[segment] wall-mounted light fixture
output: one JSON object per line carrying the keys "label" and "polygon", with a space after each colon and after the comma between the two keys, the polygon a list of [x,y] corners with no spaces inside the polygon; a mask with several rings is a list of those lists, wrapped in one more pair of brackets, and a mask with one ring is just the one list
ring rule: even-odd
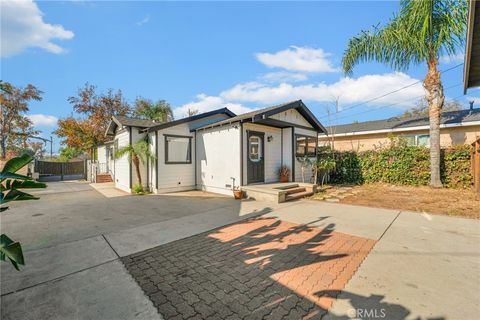
{"label": "wall-mounted light fixture", "polygon": [[271,135],[267,137],[267,141],[269,142],[273,141],[273,136]]}

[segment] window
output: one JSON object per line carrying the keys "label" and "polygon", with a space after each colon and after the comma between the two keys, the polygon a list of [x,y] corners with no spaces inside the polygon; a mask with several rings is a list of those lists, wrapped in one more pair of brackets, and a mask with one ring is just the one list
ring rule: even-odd
{"label": "window", "polygon": [[296,137],[296,156],[299,157],[303,157],[305,156],[312,157],[316,156],[317,140],[315,137],[299,136],[298,134]]}
{"label": "window", "polygon": [[424,146],[429,147],[430,145],[430,135],[426,134],[422,135],[416,135],[404,136],[404,138],[409,146]]}
{"label": "window", "polygon": [[189,164],[192,162],[191,155],[191,141],[192,137],[186,136],[165,135],[165,164]]}
{"label": "window", "polygon": [[256,136],[250,136],[249,141],[249,159],[254,162],[257,162],[261,160],[262,150],[262,142],[260,137]]}

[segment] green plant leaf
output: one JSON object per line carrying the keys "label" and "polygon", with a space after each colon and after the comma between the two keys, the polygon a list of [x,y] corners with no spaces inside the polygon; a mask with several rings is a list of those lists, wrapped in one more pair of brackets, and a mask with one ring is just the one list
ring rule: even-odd
{"label": "green plant leaf", "polygon": [[32,200],[38,200],[39,198],[27,193],[23,192],[19,190],[13,189],[5,195],[1,201],[2,204],[8,202],[13,201]]}
{"label": "green plant leaf", "polygon": [[32,180],[7,180],[6,183],[6,189],[17,189],[36,188],[46,188],[46,184]]}
{"label": "green plant leaf", "polygon": [[19,242],[16,242],[9,238],[5,233],[0,236],[0,260],[5,261],[7,257],[18,271],[19,269],[18,265],[25,265],[24,258],[21,246]]}
{"label": "green plant leaf", "polygon": [[28,180],[32,180],[30,177],[14,173],[2,171],[1,173],[0,171],[0,178],[3,182],[4,179],[11,179]]}
{"label": "green plant leaf", "polygon": [[34,159],[33,157],[27,154],[25,154],[19,157],[15,157],[9,160],[5,165],[2,171],[2,173],[7,173],[5,172],[14,173],[26,165]]}

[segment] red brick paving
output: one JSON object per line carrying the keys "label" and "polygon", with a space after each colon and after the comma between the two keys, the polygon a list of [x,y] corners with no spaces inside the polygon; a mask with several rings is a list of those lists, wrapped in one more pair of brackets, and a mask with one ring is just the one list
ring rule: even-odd
{"label": "red brick paving", "polygon": [[330,225],[323,229],[272,219],[259,218],[246,221],[164,245],[123,259],[127,268],[166,319],[271,319],[319,319],[332,305],[335,298],[321,292],[333,292],[343,289],[374,245],[375,241],[334,231],[334,225]]}

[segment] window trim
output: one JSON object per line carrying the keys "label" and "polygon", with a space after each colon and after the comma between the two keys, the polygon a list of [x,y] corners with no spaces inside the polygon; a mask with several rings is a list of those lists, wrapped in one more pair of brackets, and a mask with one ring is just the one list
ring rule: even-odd
{"label": "window trim", "polygon": [[[430,134],[426,133],[421,133],[423,134],[417,134],[403,135],[404,140],[405,139],[409,138],[413,138],[414,142],[413,146],[407,143],[407,145],[417,147],[425,147],[430,148]],[[424,145],[419,145],[418,140],[419,142],[419,137],[421,137],[422,136],[428,136],[428,144]]]}
{"label": "window trim", "polygon": [[[164,163],[169,165],[172,164],[192,164],[192,136],[186,136],[170,134],[164,134],[164,152],[165,150],[164,159]],[[189,140],[188,149],[188,153],[189,159],[186,161],[168,161],[168,138],[171,138],[169,137],[176,138],[188,138]]]}
{"label": "window trim", "polygon": [[[306,156],[310,158],[316,157],[317,156],[318,142],[318,137],[311,136],[303,134],[295,134],[295,136],[294,153],[297,158],[301,158]],[[305,138],[305,141],[304,154],[298,154],[297,151],[297,142],[298,138]],[[315,141],[315,153],[313,154],[309,154],[308,151],[308,138],[316,140]]]}
{"label": "window trim", "polygon": [[[263,137],[254,133],[248,137],[248,157],[250,161],[255,163],[259,162],[263,160]],[[258,148],[257,150],[257,154],[258,158],[254,160],[254,159],[251,158],[251,147],[252,145],[251,138],[256,138],[259,140],[256,142],[252,144],[256,144]]]}

